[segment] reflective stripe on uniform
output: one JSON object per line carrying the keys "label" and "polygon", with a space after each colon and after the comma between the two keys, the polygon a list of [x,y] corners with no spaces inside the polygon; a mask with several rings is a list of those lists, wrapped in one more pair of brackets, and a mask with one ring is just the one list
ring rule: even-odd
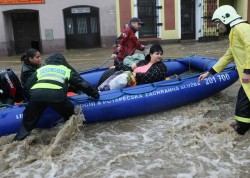
{"label": "reflective stripe on uniform", "polygon": [[48,73],[46,73],[42,75],[42,80],[46,80],[47,79],[51,80],[52,79],[61,83],[64,83],[65,79],[65,78],[59,75]]}
{"label": "reflective stripe on uniform", "polygon": [[235,120],[245,123],[250,123],[250,118],[246,118],[238,116],[235,116]]}
{"label": "reflective stripe on uniform", "polygon": [[31,89],[38,89],[42,88],[47,89],[60,89],[63,87],[54,84],[46,83],[38,83],[34,85]]}
{"label": "reflective stripe on uniform", "polygon": [[[31,89],[45,88],[52,89],[60,89],[63,87],[60,85],[56,85],[53,81],[59,82],[59,83],[64,84],[66,80],[70,78],[70,74],[71,70],[66,67],[62,65],[47,65],[37,70],[37,77],[38,81]],[[44,81],[52,81],[52,82],[53,83],[47,82],[42,82]],[[38,82],[41,81],[40,83]]]}

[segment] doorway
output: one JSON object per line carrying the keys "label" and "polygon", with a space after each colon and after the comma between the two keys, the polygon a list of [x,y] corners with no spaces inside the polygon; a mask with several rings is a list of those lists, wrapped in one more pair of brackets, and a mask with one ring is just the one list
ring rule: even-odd
{"label": "doorway", "polygon": [[181,39],[195,39],[195,0],[181,0]]}
{"label": "doorway", "polygon": [[66,48],[69,49],[76,49],[85,48],[100,47],[100,39],[99,10],[98,8],[87,6],[76,6],[78,7],[73,7],[67,8],[63,10],[64,16],[65,31],[66,39]]}
{"label": "doorway", "polygon": [[11,19],[13,28],[14,42],[15,54],[19,54],[23,53],[30,48],[34,48],[40,51],[41,51],[40,46],[40,34],[39,19],[39,15],[37,11],[35,12],[15,12],[11,13]]}
{"label": "doorway", "polygon": [[140,18],[145,24],[145,26],[143,26],[139,33],[139,37],[142,38],[152,38],[157,37],[157,11],[156,0],[139,0],[137,1],[138,11],[138,18]]}

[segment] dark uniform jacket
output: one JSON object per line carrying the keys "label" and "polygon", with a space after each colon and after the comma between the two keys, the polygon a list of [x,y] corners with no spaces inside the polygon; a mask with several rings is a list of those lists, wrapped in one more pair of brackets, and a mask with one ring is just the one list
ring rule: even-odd
{"label": "dark uniform jacket", "polygon": [[21,74],[21,83],[23,87],[27,81],[32,74],[39,68],[42,66],[40,65],[26,64],[24,63],[22,67]]}
{"label": "dark uniform jacket", "polygon": [[66,61],[63,55],[59,54],[55,54],[50,56],[50,57],[46,59],[46,65],[63,65],[69,69],[71,70],[69,80],[65,82],[63,88],[59,90],[57,89],[49,89],[45,88],[31,89],[33,85],[37,83],[38,78],[37,77],[37,72],[36,72],[30,77],[25,86],[28,90],[26,90],[26,91],[29,96],[30,101],[49,102],[59,102],[65,99],[67,96],[66,94],[68,90],[68,84],[72,85],[79,90],[85,92],[86,94],[95,98],[99,98],[99,94],[97,90],[90,84],[82,78],[80,76]]}

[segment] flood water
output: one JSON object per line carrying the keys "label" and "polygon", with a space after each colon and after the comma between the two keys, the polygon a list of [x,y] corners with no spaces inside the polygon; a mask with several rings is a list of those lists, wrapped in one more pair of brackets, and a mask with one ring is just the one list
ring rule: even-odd
{"label": "flood water", "polygon": [[237,92],[232,92],[230,88],[202,101],[178,108],[158,113],[132,118],[109,122],[82,125],[83,116],[79,114],[66,123],[51,129],[35,129],[30,136],[23,141],[19,142],[9,143],[12,139],[14,135],[6,136],[0,138],[0,177],[15,177],[22,178],[33,177],[37,178],[42,177],[84,177],[95,178],[102,177],[106,178],[127,177],[135,178],[138,177],[149,178],[153,177],[174,178],[204,177],[235,178],[245,178],[250,177],[250,132],[243,136],[236,135],[229,124],[233,121],[234,110]]}
{"label": "flood water", "polygon": [[[83,116],[77,115],[65,124],[51,129],[35,129],[30,136],[23,141],[10,143],[14,135],[0,137],[0,178],[50,178],[54,177],[65,178],[71,177],[90,178],[175,178],[250,178],[250,132],[243,136],[236,135],[230,126],[233,119],[236,97],[241,83],[237,83],[223,91],[207,99],[181,107],[166,111],[138,117],[108,122],[82,125]],[[228,40],[219,42],[186,44],[168,44],[164,46],[166,58],[192,55],[217,56],[222,56],[228,47]],[[69,51],[65,54],[72,65],[78,69],[97,65],[98,61],[91,61],[97,57],[110,56],[111,50],[97,50],[87,50]],[[6,60],[0,60],[2,68],[12,66],[16,72],[20,72],[21,65],[18,57]],[[91,60],[82,61],[86,56],[90,56]]]}

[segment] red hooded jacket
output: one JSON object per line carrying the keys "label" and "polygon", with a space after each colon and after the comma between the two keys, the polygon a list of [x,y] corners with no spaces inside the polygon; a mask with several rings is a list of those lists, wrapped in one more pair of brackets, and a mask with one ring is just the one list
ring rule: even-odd
{"label": "red hooded jacket", "polygon": [[121,61],[127,56],[130,56],[134,54],[136,50],[137,49],[143,51],[145,47],[139,43],[139,42],[136,36],[135,37],[136,30],[133,29],[133,27],[129,27],[131,26],[127,27],[122,31],[122,37],[119,43],[120,47],[119,51],[117,46],[116,46],[113,53],[116,54],[117,54],[117,59]]}

